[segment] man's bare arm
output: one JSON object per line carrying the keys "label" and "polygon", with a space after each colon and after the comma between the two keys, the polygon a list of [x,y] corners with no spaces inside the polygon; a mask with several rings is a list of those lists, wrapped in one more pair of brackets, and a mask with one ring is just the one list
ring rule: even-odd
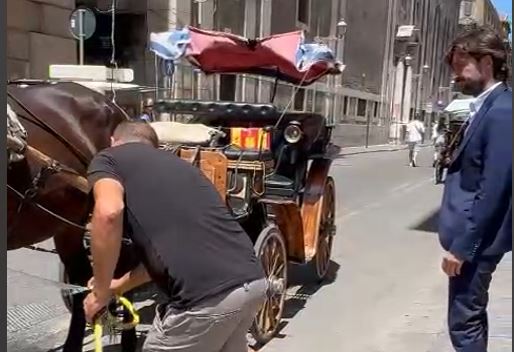
{"label": "man's bare arm", "polygon": [[124,203],[123,199],[124,191],[123,186],[116,180],[109,178],[105,178],[97,181],[94,186],[93,191],[95,200],[95,204],[91,224],[91,249],[93,260],[93,271],[95,282],[93,293],[99,297],[104,298],[110,294],[110,287],[120,252],[122,236]]}
{"label": "man's bare arm", "polygon": [[135,269],[131,271],[126,274],[121,278],[117,280],[114,280],[114,287],[110,287],[115,291],[116,294],[122,294],[151,281],[151,278],[143,264],[139,264]]}

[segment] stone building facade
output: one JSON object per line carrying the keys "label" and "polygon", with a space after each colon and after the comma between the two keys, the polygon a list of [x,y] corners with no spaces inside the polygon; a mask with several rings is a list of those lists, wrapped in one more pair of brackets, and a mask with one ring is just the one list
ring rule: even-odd
{"label": "stone building facade", "polygon": [[75,0],[7,0],[7,73],[8,79],[27,78],[48,78],[48,66],[53,63],[72,64],[77,63],[77,49],[76,42],[71,35],[68,25],[71,12],[75,7]]}
{"label": "stone building facade", "polygon": [[[452,86],[450,70],[443,62],[444,55],[452,39],[457,35],[460,5],[460,0],[391,0],[393,13],[389,22],[389,27],[392,34],[389,38],[387,57],[389,61],[385,75],[385,100],[389,103],[388,112],[390,119],[390,139],[400,142],[404,137],[405,125],[415,116],[420,116],[428,128],[434,120],[439,109],[450,102]],[[406,26],[406,32],[402,33],[397,29],[401,26]],[[400,37],[410,31],[408,39]]]}
{"label": "stone building facade", "polygon": [[491,0],[462,0],[459,15],[459,27],[462,29],[468,26],[478,25],[479,26],[490,26],[502,34],[504,31],[502,19]]}
{"label": "stone building facade", "polygon": [[[440,64],[444,47],[458,24],[460,0],[173,0],[117,0],[115,23],[115,59],[119,66],[134,69],[136,84],[155,86],[156,70],[154,57],[148,50],[148,39],[151,32],[167,31],[178,26],[188,25],[240,34],[249,37],[259,37],[282,32],[304,29],[308,41],[315,40],[328,44],[347,66],[342,76],[336,78],[328,77],[305,89],[299,89],[286,84],[279,84],[274,103],[301,111],[313,111],[327,115],[337,126],[334,135],[341,145],[363,144],[365,139],[371,144],[386,143],[390,138],[390,126],[405,122],[414,112],[427,110],[428,102],[433,102],[449,84],[448,71]],[[110,65],[112,50],[111,40],[112,0],[8,0],[8,73],[11,78],[19,77],[46,78],[49,64],[77,64],[77,41],[71,37],[69,30],[69,15],[76,6],[87,6],[96,12],[97,29],[93,37],[85,42],[85,64]],[[220,99],[253,102],[268,102],[272,93],[273,80],[252,77],[226,75],[207,77],[188,65],[182,65],[177,69],[174,93],[176,98],[197,99]],[[419,38],[419,44],[411,54],[413,58],[411,68],[401,67],[406,55],[398,50],[395,38],[398,26],[415,24]],[[408,91],[404,95],[402,111],[409,111],[401,118],[395,114],[394,103],[398,72],[402,70],[402,91]],[[345,28],[337,25],[341,23],[346,23]]]}

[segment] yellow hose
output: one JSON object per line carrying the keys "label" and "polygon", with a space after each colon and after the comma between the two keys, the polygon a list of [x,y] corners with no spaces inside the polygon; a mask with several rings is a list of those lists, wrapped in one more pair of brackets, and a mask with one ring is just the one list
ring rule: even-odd
{"label": "yellow hose", "polygon": [[102,352],[103,350],[102,338],[103,332],[103,327],[101,323],[99,318],[96,323],[95,321],[94,328],[94,351],[97,352]]}
{"label": "yellow hose", "polygon": [[[126,298],[121,296],[117,296],[116,299],[117,303],[124,307],[131,314],[132,318],[131,323],[125,324],[117,324],[120,328],[125,330],[130,329],[138,325],[140,321],[140,317],[133,304]],[[102,352],[103,350],[102,340],[103,334],[103,327],[102,323],[103,317],[101,316],[96,319],[93,329],[94,337],[94,352]],[[110,314],[108,310],[105,314]]]}

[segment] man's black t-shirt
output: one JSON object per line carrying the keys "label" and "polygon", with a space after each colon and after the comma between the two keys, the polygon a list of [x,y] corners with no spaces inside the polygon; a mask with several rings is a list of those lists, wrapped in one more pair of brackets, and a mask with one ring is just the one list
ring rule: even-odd
{"label": "man's black t-shirt", "polygon": [[264,277],[263,270],[254,253],[251,240],[231,214],[215,188],[199,169],[169,152],[157,149],[142,143],[128,143],[123,145],[106,149],[96,155],[89,167],[88,177],[91,184],[102,178],[114,178],[123,185],[125,192],[125,211],[124,232],[130,236],[141,253],[141,258],[153,280],[169,297],[170,305],[176,308],[187,308],[205,299],[227,291],[245,283]]}

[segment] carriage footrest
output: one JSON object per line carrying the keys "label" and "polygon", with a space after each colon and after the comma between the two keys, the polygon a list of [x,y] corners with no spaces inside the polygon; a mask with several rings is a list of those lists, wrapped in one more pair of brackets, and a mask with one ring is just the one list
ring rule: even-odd
{"label": "carriage footrest", "polygon": [[265,196],[269,196],[292,197],[296,194],[294,187],[294,181],[286,177],[279,175],[274,175],[266,179],[265,184]]}

